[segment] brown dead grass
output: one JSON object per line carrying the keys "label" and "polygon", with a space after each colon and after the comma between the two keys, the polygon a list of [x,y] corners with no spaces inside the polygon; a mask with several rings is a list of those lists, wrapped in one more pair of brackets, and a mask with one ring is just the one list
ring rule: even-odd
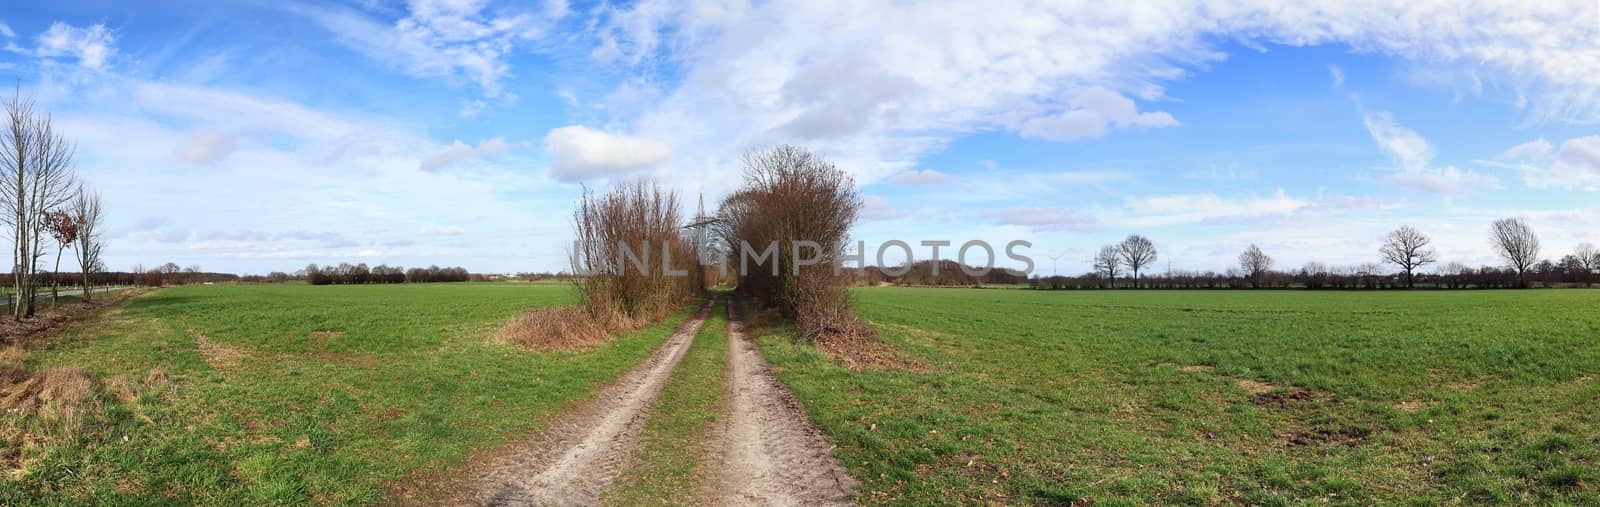
{"label": "brown dead grass", "polygon": [[1269,393],[1275,389],[1274,385],[1250,379],[1236,379],[1235,383],[1237,387],[1251,394],[1257,395]]}
{"label": "brown dead grass", "polygon": [[190,330],[190,334],[195,337],[198,347],[198,351],[204,360],[214,369],[221,370],[232,368],[237,366],[254,355],[250,350],[218,343],[211,340],[206,336],[198,331]]}
{"label": "brown dead grass", "polygon": [[[85,368],[75,366],[48,369],[0,387],[0,406],[9,411],[19,412],[54,422],[58,422],[70,428],[78,425],[86,414],[99,410],[102,406],[100,394],[103,383]],[[15,379],[18,375],[13,372],[6,376]]]}
{"label": "brown dead grass", "polygon": [[1180,368],[1181,371],[1189,373],[1210,372],[1214,370],[1214,367],[1209,365],[1187,365]]}
{"label": "brown dead grass", "polygon": [[617,311],[605,318],[595,318],[593,310],[583,307],[554,307],[537,309],[516,317],[509,321],[495,336],[501,341],[539,350],[584,350],[599,346],[607,341],[615,334],[636,328],[638,324]]}

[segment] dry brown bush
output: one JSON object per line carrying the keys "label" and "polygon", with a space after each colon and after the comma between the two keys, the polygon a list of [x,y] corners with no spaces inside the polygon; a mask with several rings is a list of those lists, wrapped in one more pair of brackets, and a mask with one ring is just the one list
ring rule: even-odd
{"label": "dry brown bush", "polygon": [[538,309],[516,317],[499,331],[498,338],[503,341],[540,350],[583,349],[602,344],[613,332],[626,327],[625,318],[619,315],[610,318],[596,319],[587,307],[558,307]]}
{"label": "dry brown bush", "polygon": [[[855,335],[868,332],[849,313],[847,291],[851,279],[836,272],[835,268],[846,247],[849,233],[862,204],[851,177],[829,162],[799,147],[783,146],[745,156],[745,186],[725,199],[718,212],[718,233],[733,249],[733,267],[740,270],[737,291],[793,320],[802,338],[813,340],[840,333]],[[771,246],[776,245],[775,258],[758,263],[753,257]],[[799,266],[799,257],[817,261],[813,265]],[[744,258],[744,244],[755,252],[748,261]],[[803,242],[814,242],[818,249]],[[748,263],[748,270],[739,269]]]}
{"label": "dry brown bush", "polygon": [[574,214],[576,243],[570,257],[574,273],[587,273],[572,280],[581,298],[579,307],[538,309],[514,319],[499,332],[500,340],[540,349],[587,348],[604,342],[608,337],[656,321],[697,297],[704,290],[704,271],[700,269],[693,244],[682,234],[682,219],[676,194],[643,180],[618,185],[602,195],[585,191]]}

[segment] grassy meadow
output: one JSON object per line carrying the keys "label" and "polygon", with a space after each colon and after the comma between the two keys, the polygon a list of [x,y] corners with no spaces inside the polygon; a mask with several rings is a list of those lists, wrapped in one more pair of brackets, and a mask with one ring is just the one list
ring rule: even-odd
{"label": "grassy meadow", "polygon": [[508,318],[532,307],[572,303],[574,296],[566,284],[471,283],[350,286],[266,285],[174,287],[140,295],[68,328],[58,340],[29,352],[18,367],[37,372],[56,367],[83,366],[102,380],[96,408],[64,421],[0,414],[0,466],[0,504],[361,504],[382,502],[394,485],[448,471],[476,450],[489,448],[537,428],[552,411],[633,367],[667,337],[682,315],[585,352],[539,353],[494,341],[493,334]]}
{"label": "grassy meadow", "polygon": [[849,370],[774,328],[759,339],[765,353],[838,448],[835,452],[859,481],[860,503],[963,504],[990,502],[1030,504],[1219,504],[1600,504],[1600,290],[1352,292],[1286,291],[1041,291],[901,288],[865,288],[854,291],[856,311],[883,339],[921,368]]}

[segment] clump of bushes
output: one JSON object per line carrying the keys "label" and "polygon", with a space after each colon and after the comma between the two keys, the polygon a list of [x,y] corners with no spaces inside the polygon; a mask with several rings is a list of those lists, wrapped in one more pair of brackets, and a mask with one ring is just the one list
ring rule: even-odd
{"label": "clump of bushes", "polygon": [[684,225],[676,194],[643,180],[618,185],[602,195],[585,191],[574,214],[575,243],[571,255],[572,270],[579,275],[573,279],[581,304],[574,308],[551,308],[536,310],[515,319],[499,334],[502,340],[542,349],[585,347],[603,342],[612,335],[659,320],[675,308],[692,301],[704,290],[704,271],[699,267],[695,247],[682,232]]}
{"label": "clump of bushes", "polygon": [[[850,176],[827,161],[806,150],[790,145],[748,154],[744,160],[744,187],[724,200],[717,215],[717,232],[733,249],[733,269],[739,269],[737,292],[793,321],[802,338],[815,341],[835,336],[862,336],[869,332],[849,312],[847,291],[852,279],[837,267],[845,252],[849,231],[860,211],[861,199]],[[762,258],[770,250],[772,256]]]}

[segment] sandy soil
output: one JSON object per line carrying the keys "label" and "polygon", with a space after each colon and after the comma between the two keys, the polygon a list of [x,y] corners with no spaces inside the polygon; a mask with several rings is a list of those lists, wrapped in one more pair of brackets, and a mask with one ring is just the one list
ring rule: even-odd
{"label": "sandy soil", "polygon": [[730,305],[729,324],[730,401],[722,420],[725,425],[717,434],[721,440],[721,474],[715,488],[715,503],[726,505],[848,505],[854,482],[831,453],[832,449],[820,431],[811,423],[793,394],[776,378],[755,344],[747,337],[742,323]]}
{"label": "sandy soil", "polygon": [[709,302],[699,314],[685,324],[645,362],[605,388],[601,394],[569,411],[534,438],[475,470],[478,475],[475,488],[457,502],[484,505],[597,505],[604,490],[618,474],[620,466],[634,449],[652,403],[699,330],[710,307]]}

